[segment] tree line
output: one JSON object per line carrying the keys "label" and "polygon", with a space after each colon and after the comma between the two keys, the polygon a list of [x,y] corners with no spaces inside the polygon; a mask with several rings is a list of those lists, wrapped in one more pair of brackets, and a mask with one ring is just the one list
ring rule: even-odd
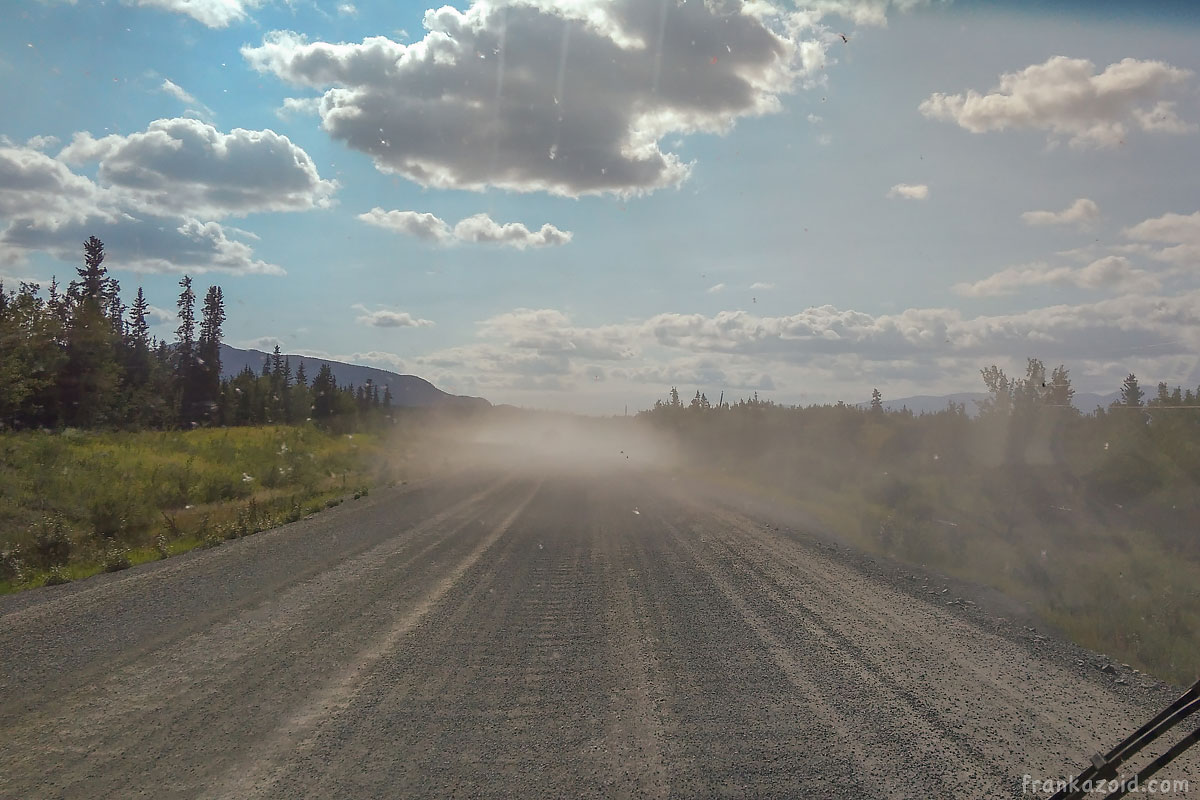
{"label": "tree line", "polygon": [[209,285],[197,312],[197,296],[190,276],[182,276],[177,304],[179,324],[173,342],[150,335],[150,306],[140,286],[130,307],[122,302],[119,282],[108,273],[103,242],[93,236],[83,243],[83,264],[64,292],[53,279],[44,298],[38,283],[22,282],[16,290],[6,291],[0,281],[0,429],[81,428],[163,429],[209,425],[244,425],[313,422],[349,427],[386,417],[393,403],[390,389],[371,384],[339,386],[327,363],[310,380],[302,361],[294,369],[277,345],[258,373],[247,368],[232,378],[222,378],[220,350],[226,313],[222,287]]}
{"label": "tree line", "polygon": [[1017,468],[1028,475],[1031,467],[1051,470],[1069,482],[1101,495],[1110,494],[1119,501],[1146,498],[1162,488],[1200,486],[1200,391],[1161,383],[1150,397],[1132,373],[1121,384],[1119,398],[1108,407],[1085,413],[1074,406],[1070,373],[1064,364],[1050,370],[1039,358],[1029,358],[1025,376],[1011,377],[995,364],[979,371],[987,394],[977,402],[977,414],[969,415],[965,404],[950,402],[942,412],[915,414],[907,409],[886,411],[880,391],[873,389],[870,403],[859,406],[841,402],[831,405],[787,406],[753,396],[731,402],[722,396],[715,404],[700,390],[686,403],[674,386],[667,397],[637,416],[659,430],[672,431],[714,463],[738,469],[750,463],[789,467],[804,459],[818,459],[826,479],[860,481],[865,471],[912,464],[915,459],[937,457],[937,469]]}

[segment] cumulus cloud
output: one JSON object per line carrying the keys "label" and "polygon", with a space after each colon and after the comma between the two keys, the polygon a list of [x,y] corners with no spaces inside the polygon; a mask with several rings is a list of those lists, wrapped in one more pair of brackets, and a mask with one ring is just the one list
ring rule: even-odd
{"label": "cumulus cloud", "polygon": [[769,282],[765,282],[759,281],[760,282],[755,282],[750,285],[750,289],[766,290],[775,289],[775,284]]}
{"label": "cumulus cloud", "polygon": [[1151,251],[1150,255],[1156,259],[1186,268],[1200,268],[1200,211],[1189,215],[1169,213],[1159,217],[1146,220],[1125,230],[1125,235],[1135,241],[1153,243],[1167,246]]}
{"label": "cumulus cloud", "polygon": [[[520,309],[479,322],[477,341],[441,350],[417,359],[418,371],[465,390],[481,392],[535,388],[561,390],[591,385],[600,370],[608,383],[679,385],[711,389],[809,384],[838,385],[885,376],[929,387],[949,375],[964,377],[976,372],[980,363],[1020,361],[1032,353],[1073,363],[1110,358],[1112,353],[1152,350],[1157,357],[1176,357],[1193,352],[1200,341],[1200,290],[1172,296],[1130,293],[1088,304],[1048,306],[1018,313],[968,317],[950,308],[911,308],[898,313],[877,315],[829,306],[814,307],[785,316],[760,316],[742,311],[724,311],[712,315],[669,313],[597,327],[578,326],[565,313],[551,309]],[[1100,264],[1092,271],[1099,273],[1113,266]]]}
{"label": "cumulus cloud", "polygon": [[164,309],[153,305],[148,305],[146,313],[146,317],[149,324],[154,325],[173,324],[179,319],[176,311],[168,309]]}
{"label": "cumulus cloud", "polygon": [[247,19],[249,10],[256,8],[261,5],[262,0],[121,0],[126,5],[155,8],[166,11],[183,14],[189,16],[210,28],[222,28]]}
{"label": "cumulus cloud", "polygon": [[1037,226],[1074,224],[1082,227],[1086,227],[1096,222],[1099,217],[1099,208],[1095,202],[1087,198],[1078,198],[1068,207],[1060,211],[1029,211],[1021,214],[1022,220],[1027,224]]}
{"label": "cumulus cloud", "polygon": [[198,210],[179,202],[164,202],[161,207],[151,207],[143,194],[116,183],[103,185],[72,171],[68,163],[31,148],[0,147],[0,252],[5,263],[23,262],[33,252],[43,252],[72,263],[78,262],[81,242],[93,234],[105,241],[112,268],[144,272],[189,272],[197,274],[213,271],[241,274],[285,275],[282,267],[256,258],[247,240],[256,236],[198,216],[192,212],[210,210],[201,203]]}
{"label": "cumulus cloud", "polygon": [[37,150],[47,150],[55,147],[60,143],[58,137],[50,135],[36,135],[27,140],[25,147]]}
{"label": "cumulus cloud", "polygon": [[716,294],[722,292],[726,287],[726,283],[718,283],[711,286],[706,290],[707,293],[712,294]]}
{"label": "cumulus cloud", "polygon": [[1086,266],[1077,268],[1064,266],[1053,267],[1043,264],[1038,264],[1008,268],[976,282],[966,282],[955,285],[952,290],[961,295],[971,297],[985,297],[1011,294],[1030,287],[1049,286],[1132,291],[1145,291],[1159,288],[1160,282],[1144,270],[1133,268],[1128,259],[1122,256],[1110,255],[1093,261]]}
{"label": "cumulus cloud", "polygon": [[58,158],[67,163],[99,163],[98,177],[101,183],[118,189],[135,203],[154,212],[168,211],[210,218],[270,211],[299,211],[329,206],[338,184],[321,178],[310,156],[300,147],[270,129],[256,131],[237,128],[225,134],[211,124],[196,119],[178,118],[154,120],[145,131],[126,135],[115,134],[96,139],[86,132],[77,133]]}
{"label": "cumulus cloud", "polygon": [[432,213],[396,210],[386,211],[376,206],[371,211],[358,215],[358,219],[369,224],[415,237],[424,241],[442,244],[459,243],[494,244],[521,249],[564,245],[571,241],[573,234],[559,229],[548,223],[535,232],[530,230],[522,223],[497,223],[484,212],[461,220],[453,227]]}
{"label": "cumulus cloud", "polygon": [[285,97],[281,105],[275,112],[276,116],[282,119],[288,119],[293,116],[310,115],[315,115],[319,113],[320,105],[320,98],[307,98]]}
{"label": "cumulus cloud", "polygon": [[509,223],[501,224],[494,221],[484,212],[459,221],[454,228],[454,238],[459,241],[477,243],[496,243],[522,249],[530,247],[536,248],[560,245],[570,242],[573,233],[565,232],[548,223],[543,225],[537,232],[531,232],[523,223]]}
{"label": "cumulus cloud", "polygon": [[264,352],[271,352],[277,346],[282,349],[286,346],[284,340],[278,337],[268,335],[247,340],[243,340],[239,343],[239,347],[243,348],[256,350]]}
{"label": "cumulus cloud", "polygon": [[78,262],[82,241],[95,234],[105,243],[110,267],[137,272],[200,274],[213,271],[238,274],[285,275],[285,271],[281,266],[255,258],[252,247],[237,237],[246,235],[225,227],[214,221],[205,222],[192,218],[122,213],[111,219],[100,217],[49,227],[43,225],[41,220],[28,217],[16,217],[0,234],[0,246],[25,253],[41,250],[63,261]]}
{"label": "cumulus cloud", "polygon": [[1002,74],[998,85],[986,95],[974,90],[958,94],[934,93],[920,104],[919,109],[927,118],[952,122],[973,133],[1019,129],[1048,131],[1052,141],[1065,136],[1070,146],[1079,148],[1112,147],[1123,141],[1130,127],[1156,133],[1193,133],[1198,126],[1178,119],[1173,102],[1162,98],[1171,89],[1187,82],[1193,72],[1158,61],[1125,58],[1097,73],[1092,61],[1058,56],[1016,72]]}
{"label": "cumulus cloud", "polygon": [[927,185],[923,184],[909,184],[901,183],[891,187],[887,194],[887,198],[896,198],[918,200],[922,200],[927,198],[929,194],[929,189]]}
{"label": "cumulus cloud", "polygon": [[663,5],[636,0],[553,2],[546,0],[475,1],[463,12],[447,5],[424,15],[425,38],[407,45],[379,35],[354,44],[311,41],[297,33],[276,30],[242,52],[250,66],[296,85],[320,89],[322,127],[334,138],[371,156],[379,170],[404,176],[424,186],[478,190],[491,186],[522,192],[543,191],[566,196],[607,193],[636,194],[680,184],[691,167],[659,144],[668,133],[727,132],[739,118],[778,111],[781,96],[821,70],[827,45],[809,18],[790,16],[759,3],[690,2]]}
{"label": "cumulus cloud", "polygon": [[352,308],[360,313],[356,319],[359,323],[373,327],[386,328],[417,327],[429,327],[435,325],[431,320],[417,318],[407,312],[399,312],[387,309],[371,310],[362,304],[356,304]]}
{"label": "cumulus cloud", "polygon": [[43,226],[51,227],[80,221],[96,215],[112,219],[112,214],[101,209],[106,204],[106,192],[86,177],[73,173],[68,165],[33,148],[0,147],[0,217],[11,217],[25,215],[36,218]]}
{"label": "cumulus cloud", "polygon": [[443,243],[450,241],[453,237],[453,231],[449,225],[432,213],[396,210],[386,211],[376,206],[370,211],[358,215],[358,219],[372,225],[415,237],[424,241]]}

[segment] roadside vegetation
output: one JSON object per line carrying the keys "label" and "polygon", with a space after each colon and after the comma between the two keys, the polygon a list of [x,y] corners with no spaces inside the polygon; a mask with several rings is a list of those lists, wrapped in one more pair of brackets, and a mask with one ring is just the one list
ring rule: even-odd
{"label": "roadside vegetation", "polygon": [[78,579],[104,570],[112,571],[270,528],[365,494],[371,487],[405,478],[424,417],[420,410],[393,408],[390,390],[370,384],[339,386],[326,364],[313,376],[275,350],[258,372],[246,369],[234,377],[221,377],[220,348],[225,312],[222,288],[209,286],[199,309],[190,277],[182,277],[177,304],[179,326],[172,342],[150,336],[152,308],[140,287],[130,307],[124,304],[118,282],[106,271],[104,243],[93,236],[83,243],[83,264],[65,291],[53,280],[47,290],[28,282],[0,295],[0,593]]}
{"label": "roadside vegetation", "polygon": [[989,394],[973,417],[959,404],[933,415],[885,411],[878,391],[869,407],[837,406],[786,407],[756,399],[711,404],[700,392],[686,405],[676,392],[639,416],[642,423],[673,433],[691,469],[800,510],[861,549],[995,588],[1028,605],[1062,634],[1085,646],[1177,683],[1191,683],[1200,671],[1200,414],[1198,392],[1161,385],[1149,400],[1132,374],[1125,381],[1119,402],[1086,415],[1070,406],[1073,393],[1065,366],[1048,373],[1041,361],[1030,359],[1026,376],[1012,380],[995,366],[981,371]]}
{"label": "roadside vegetation", "polygon": [[158,432],[20,432],[0,435],[0,458],[7,467],[0,474],[0,593],[73,580],[241,537],[307,516],[397,479],[403,467],[378,434],[338,434],[307,425]]}

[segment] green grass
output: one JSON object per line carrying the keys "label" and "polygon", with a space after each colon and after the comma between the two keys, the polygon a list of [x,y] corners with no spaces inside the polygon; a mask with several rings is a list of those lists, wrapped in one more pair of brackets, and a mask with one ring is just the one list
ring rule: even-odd
{"label": "green grass", "polygon": [[272,426],[169,432],[25,432],[0,434],[0,548],[0,594],[84,577],[123,566],[122,552],[131,566],[268,529],[339,504],[346,495],[365,496],[369,487],[398,477],[389,457],[396,454],[374,434],[331,434],[313,427]]}

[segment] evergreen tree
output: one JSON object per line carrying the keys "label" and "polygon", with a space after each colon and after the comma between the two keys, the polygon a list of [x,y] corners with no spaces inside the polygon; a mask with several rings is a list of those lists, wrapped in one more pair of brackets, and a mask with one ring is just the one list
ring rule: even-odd
{"label": "evergreen tree", "polygon": [[199,338],[197,343],[195,373],[196,393],[195,400],[198,416],[208,420],[219,419],[216,413],[221,390],[221,371],[220,348],[223,324],[226,318],[222,289],[218,286],[210,286],[206,294],[202,312]]}
{"label": "evergreen tree", "polygon": [[1141,390],[1136,376],[1131,372],[1124,381],[1120,393],[1119,404],[1126,407],[1142,407],[1144,394],[1143,390]]}
{"label": "evergreen tree", "polygon": [[300,386],[307,387],[308,383],[304,362],[300,360],[295,377],[295,385]]}
{"label": "evergreen tree", "polygon": [[61,336],[58,317],[40,297],[38,284],[22,282],[16,292],[6,293],[0,283],[0,429],[50,425],[57,423],[59,401],[56,382],[66,356],[59,343]]}
{"label": "evergreen tree", "polygon": [[336,405],[335,393],[337,388],[335,379],[328,364],[323,362],[313,382],[312,388],[313,396],[313,412],[312,416],[314,420],[326,421],[333,416]]}
{"label": "evergreen tree", "polygon": [[84,244],[84,266],[77,270],[80,279],[70,285],[70,316],[67,328],[66,345],[67,358],[60,373],[59,382],[62,412],[65,423],[82,427],[93,427],[110,422],[116,401],[120,371],[116,359],[116,342],[112,321],[107,318],[106,311],[110,304],[110,282],[103,264],[105,256],[103,243],[93,235]]}
{"label": "evergreen tree", "polygon": [[388,409],[392,408],[393,401],[393,397],[390,389],[390,385],[385,385],[385,388],[383,398],[383,406]]}
{"label": "evergreen tree", "polygon": [[878,388],[873,388],[870,404],[870,408],[873,413],[879,414],[883,412],[882,396]]}
{"label": "evergreen tree", "polygon": [[127,422],[139,425],[152,424],[155,415],[150,410],[161,405],[161,394],[156,387],[151,386],[155,373],[155,360],[147,316],[149,307],[143,289],[139,287],[134,301],[129,310],[129,320],[123,337],[124,391],[123,401],[126,405],[124,416]]}
{"label": "evergreen tree", "polygon": [[181,423],[187,425],[195,422],[197,393],[196,369],[195,306],[196,297],[192,287],[190,276],[184,275],[179,284],[181,291],[177,301],[178,315],[180,322],[176,332],[177,337],[173,371]]}

